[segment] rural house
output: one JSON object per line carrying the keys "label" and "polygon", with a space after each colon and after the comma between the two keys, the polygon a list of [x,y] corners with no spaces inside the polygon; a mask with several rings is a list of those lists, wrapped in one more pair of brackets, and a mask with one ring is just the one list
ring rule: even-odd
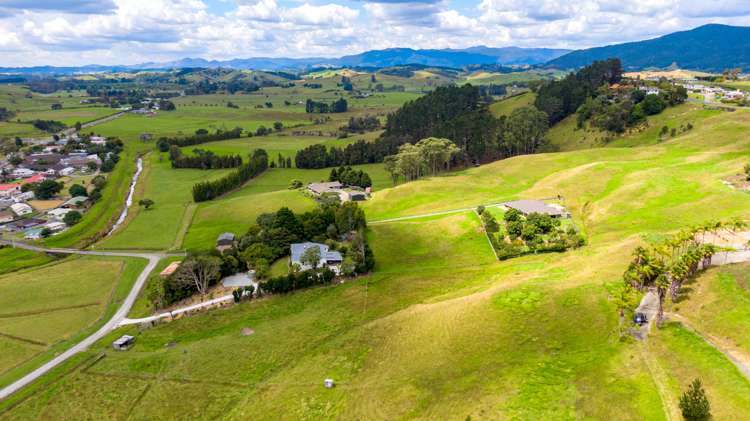
{"label": "rural house", "polygon": [[19,184],[0,184],[0,197],[9,197],[21,191],[21,185]]}
{"label": "rural house", "polygon": [[337,181],[329,182],[312,183],[308,185],[308,190],[312,192],[312,193],[316,195],[320,195],[325,193],[329,193],[333,192],[337,193],[344,187],[341,183]]}
{"label": "rural house", "polygon": [[10,207],[13,212],[14,213],[18,216],[23,216],[32,213],[33,211],[32,207],[27,204],[23,203],[16,203],[10,206]]}
{"label": "rural house", "polygon": [[343,260],[342,255],[337,251],[331,251],[327,245],[318,243],[309,242],[299,243],[291,244],[290,266],[298,265],[301,270],[308,270],[312,268],[310,265],[304,264],[300,261],[305,251],[310,248],[317,247],[320,252],[320,261],[317,267],[327,267],[334,271],[337,274],[339,274],[341,264]]}

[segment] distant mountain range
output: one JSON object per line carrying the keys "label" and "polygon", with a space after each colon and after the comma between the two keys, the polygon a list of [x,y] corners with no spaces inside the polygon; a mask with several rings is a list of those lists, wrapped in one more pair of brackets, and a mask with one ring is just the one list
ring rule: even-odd
{"label": "distant mountain range", "polygon": [[45,74],[69,74],[83,72],[123,71],[145,69],[196,68],[222,68],[268,70],[302,70],[314,67],[386,67],[410,64],[458,68],[474,64],[523,65],[536,65],[545,63],[570,51],[562,49],[508,47],[496,48],[478,46],[465,49],[445,49],[441,50],[431,49],[418,50],[407,48],[394,48],[382,50],[372,50],[359,54],[333,58],[318,57],[314,58],[283,58],[259,57],[243,59],[217,60],[208,60],[200,58],[186,58],[175,61],[158,63],[154,62],[123,66],[90,65],[77,67],[63,67],[45,66],[14,68],[0,68],[0,73]]}
{"label": "distant mountain range", "polygon": [[488,65],[509,66],[527,65],[563,69],[575,69],[599,60],[615,57],[621,58],[625,70],[660,69],[672,67],[717,72],[736,67],[750,70],[750,28],[715,24],[709,24],[690,30],[673,33],[653,39],[572,51],[562,49],[509,47],[497,48],[479,46],[462,49],[425,49],[395,48],[368,51],[358,54],[334,58],[319,57],[309,58],[260,57],[224,60],[208,60],[200,58],[189,58],[168,62],[155,62],[124,66],[91,65],[76,67],[63,67],[47,66],[12,68],[0,68],[0,73],[23,74],[71,74],[76,73],[166,69],[181,68],[221,68],[279,71],[301,71],[318,67],[357,67],[380,68],[410,64],[461,69],[467,66],[484,66]]}
{"label": "distant mountain range", "polygon": [[750,27],[742,27],[714,24],[708,24],[691,30],[677,32],[653,39],[574,51],[549,61],[546,66],[565,69],[582,67],[594,61],[615,57],[621,58],[624,70],[639,70],[651,68],[664,68],[673,67],[685,69],[720,72],[725,69],[738,67],[750,71]]}

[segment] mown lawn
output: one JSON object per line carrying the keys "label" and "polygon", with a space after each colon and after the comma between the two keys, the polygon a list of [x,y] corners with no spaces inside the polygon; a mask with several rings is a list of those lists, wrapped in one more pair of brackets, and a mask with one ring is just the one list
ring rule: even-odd
{"label": "mown lawn", "polygon": [[527,92],[522,94],[503,99],[490,105],[489,109],[493,116],[497,117],[504,116],[509,116],[515,109],[533,105],[533,104],[537,95],[531,92]]}

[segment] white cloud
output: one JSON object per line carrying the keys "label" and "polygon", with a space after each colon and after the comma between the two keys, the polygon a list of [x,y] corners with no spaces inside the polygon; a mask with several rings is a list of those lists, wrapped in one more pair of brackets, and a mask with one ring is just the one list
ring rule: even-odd
{"label": "white cloud", "polygon": [[[560,0],[478,0],[461,6],[446,0],[0,0],[0,52],[0,65],[74,64],[97,63],[105,64],[171,60],[188,56],[215,59],[260,56],[337,56],[390,47],[435,48],[459,48],[473,45],[576,48],[649,38],[711,22],[750,25],[750,1],[732,0],[702,1],[696,0],[585,0],[575,2]],[[207,2],[223,1],[223,7],[218,9]]]}

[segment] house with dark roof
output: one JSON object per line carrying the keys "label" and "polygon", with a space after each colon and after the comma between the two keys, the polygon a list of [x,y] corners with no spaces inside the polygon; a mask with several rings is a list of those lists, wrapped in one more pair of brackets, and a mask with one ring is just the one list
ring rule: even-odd
{"label": "house with dark roof", "polygon": [[334,250],[330,250],[327,245],[319,243],[307,242],[303,243],[297,243],[291,244],[290,266],[298,265],[301,270],[308,270],[313,268],[310,265],[302,263],[302,256],[309,248],[318,248],[320,256],[320,260],[317,267],[327,267],[334,271],[338,275],[340,271],[340,266],[343,260],[343,258],[340,252]]}
{"label": "house with dark roof", "polygon": [[567,214],[561,206],[552,206],[540,200],[525,200],[508,201],[502,204],[507,208],[514,209],[526,216],[532,213],[546,214],[553,217],[561,217]]}
{"label": "house with dark roof", "polygon": [[229,232],[226,232],[219,235],[216,242],[216,249],[222,253],[226,250],[232,249],[234,247],[235,235]]}

